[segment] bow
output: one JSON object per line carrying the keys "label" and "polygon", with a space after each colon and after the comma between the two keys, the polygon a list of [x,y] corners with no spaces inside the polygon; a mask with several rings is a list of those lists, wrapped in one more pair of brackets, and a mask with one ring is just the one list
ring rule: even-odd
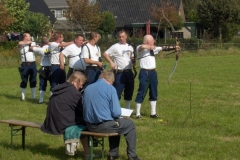
{"label": "bow", "polygon": [[171,76],[172,76],[176,69],[178,61],[180,50],[178,47],[179,47],[179,43],[177,35],[175,30],[172,24],[166,17],[164,13],[164,11],[162,11],[163,18],[168,22],[171,27],[172,31],[174,34],[176,42],[176,47],[175,52],[176,58],[174,66],[171,73],[170,74],[168,78],[168,83],[170,83]]}
{"label": "bow", "polygon": [[134,79],[135,79],[137,75],[136,64],[136,55],[137,57],[135,50],[136,52],[136,48],[135,44],[131,44],[131,45],[133,48],[134,58],[133,56],[132,62],[132,66],[134,74]]}

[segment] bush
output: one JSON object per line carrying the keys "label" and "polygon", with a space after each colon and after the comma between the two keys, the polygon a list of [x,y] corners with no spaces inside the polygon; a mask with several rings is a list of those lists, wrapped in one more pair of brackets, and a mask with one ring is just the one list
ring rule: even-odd
{"label": "bush", "polygon": [[18,45],[18,42],[16,41],[7,41],[3,42],[0,42],[0,52],[7,50],[11,50]]}

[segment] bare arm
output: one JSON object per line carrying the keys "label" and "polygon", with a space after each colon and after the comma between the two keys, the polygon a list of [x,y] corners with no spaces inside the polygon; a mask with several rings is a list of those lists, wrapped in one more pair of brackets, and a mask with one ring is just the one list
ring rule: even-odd
{"label": "bare arm", "polygon": [[65,54],[61,53],[59,54],[60,68],[60,69],[64,70],[64,55]]}
{"label": "bare arm", "polygon": [[32,43],[32,41],[19,41],[18,43],[18,47],[20,47],[24,45],[28,45]]}
{"label": "bare arm", "polygon": [[157,47],[154,45],[143,44],[139,47],[138,51],[140,52],[145,49],[152,50],[153,50]]}
{"label": "bare arm", "polygon": [[107,61],[108,61],[111,66],[112,69],[115,69],[116,65],[112,60],[108,54],[104,53],[103,55]]}
{"label": "bare arm", "polygon": [[72,40],[71,42],[67,42],[61,43],[57,46],[59,47],[65,47],[74,43]]}
{"label": "bare arm", "polygon": [[103,67],[103,63],[101,62],[92,60],[88,58],[84,58],[85,63],[90,64],[95,64],[101,68]]}

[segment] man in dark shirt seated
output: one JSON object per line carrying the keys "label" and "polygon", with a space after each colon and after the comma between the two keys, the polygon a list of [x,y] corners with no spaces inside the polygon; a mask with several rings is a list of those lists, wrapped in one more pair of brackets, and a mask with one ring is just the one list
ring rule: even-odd
{"label": "man in dark shirt seated", "polygon": [[108,157],[108,160],[114,160],[118,158],[118,153],[120,141],[120,135],[124,135],[127,142],[127,150],[128,160],[140,160],[136,154],[136,133],[135,126],[132,120],[125,118],[120,118],[121,114],[121,109],[119,101],[116,90],[112,85],[114,81],[114,73],[111,71],[103,71],[96,82],[91,84],[84,90],[83,103],[83,111],[84,119],[87,123],[87,127],[89,131],[98,132],[114,132],[120,134],[117,136],[109,137],[109,143],[110,149]]}

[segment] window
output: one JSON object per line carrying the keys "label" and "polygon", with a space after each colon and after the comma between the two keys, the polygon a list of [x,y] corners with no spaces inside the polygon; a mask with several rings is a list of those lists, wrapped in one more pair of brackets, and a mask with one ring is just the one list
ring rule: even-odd
{"label": "window", "polygon": [[62,10],[56,10],[56,12],[55,17],[58,18],[62,18]]}
{"label": "window", "polygon": [[65,15],[66,11],[62,10],[52,10],[50,11],[54,14],[55,18],[62,18],[66,16],[66,13]]}

